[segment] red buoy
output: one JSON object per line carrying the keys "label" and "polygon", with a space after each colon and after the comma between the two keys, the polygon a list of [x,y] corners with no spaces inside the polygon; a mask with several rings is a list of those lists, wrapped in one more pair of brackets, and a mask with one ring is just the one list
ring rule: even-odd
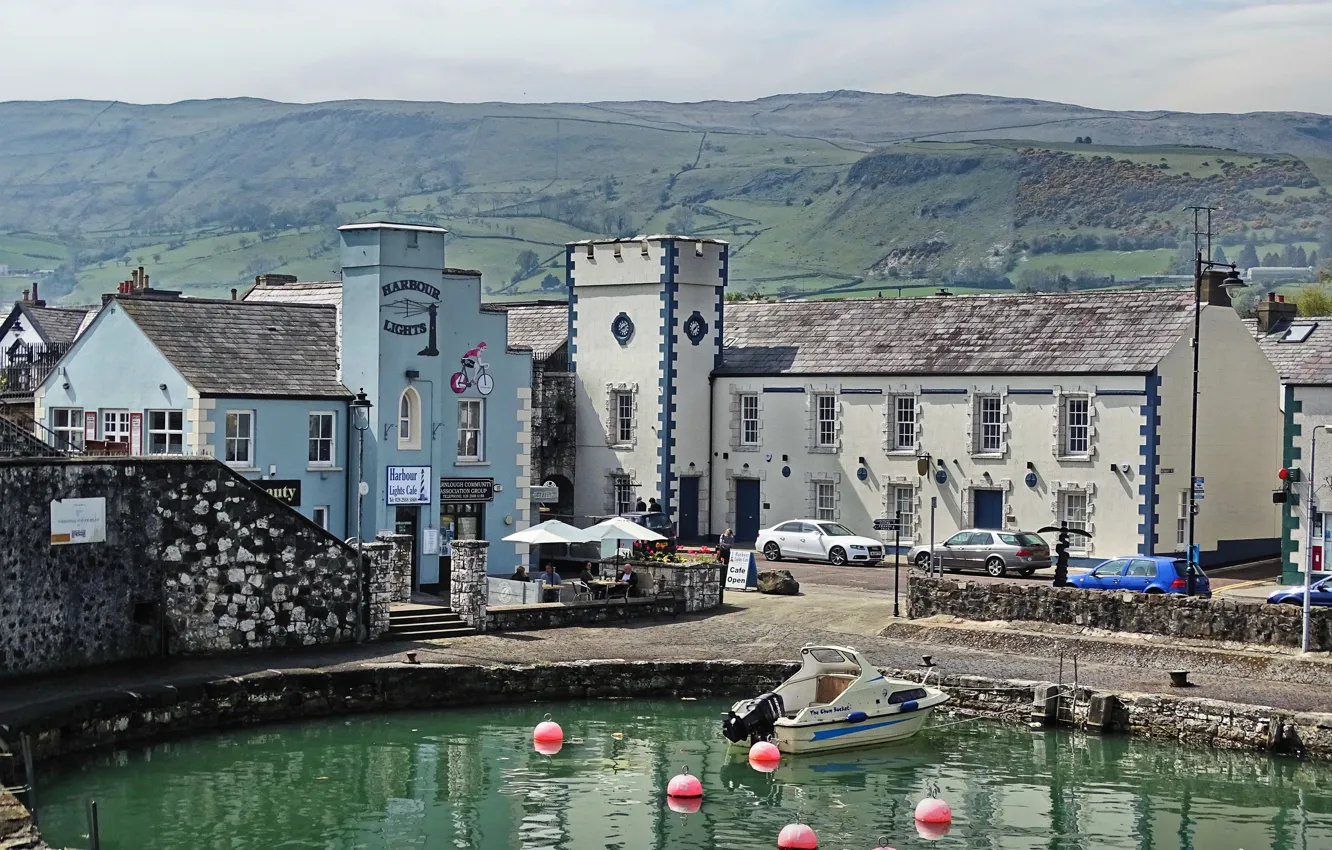
{"label": "red buoy", "polygon": [[949,823],[932,824],[919,821],[915,821],[915,826],[919,836],[925,840],[936,841],[946,837],[950,830],[951,826]]}
{"label": "red buoy", "polygon": [[562,743],[563,739],[563,733],[561,727],[550,719],[550,715],[547,714],[542,722],[535,727],[533,734],[534,741],[542,743]]}
{"label": "red buoy", "polygon": [[697,778],[689,774],[686,766],[680,774],[672,778],[668,784],[667,793],[668,798],[689,799],[699,799],[704,795],[701,783]]}
{"label": "red buoy", "polygon": [[916,821],[927,824],[946,824],[951,822],[952,818],[951,809],[948,803],[940,799],[932,797],[928,797],[921,800],[915,808],[914,817]]}
{"label": "red buoy", "polygon": [[698,812],[701,807],[701,797],[685,798],[687,797],[667,797],[667,805],[671,811],[682,814],[693,814]]}
{"label": "red buoy", "polygon": [[764,772],[771,772],[779,766],[781,754],[777,746],[767,741],[759,741],[752,746],[748,756],[750,764],[754,769]]}
{"label": "red buoy", "polygon": [[548,756],[557,754],[562,748],[562,743],[558,741],[551,742],[536,740],[534,744],[535,751],[540,754]]}
{"label": "red buoy", "polygon": [[788,824],[781,831],[778,838],[778,850],[817,850],[818,844],[817,836],[812,828],[804,824]]}

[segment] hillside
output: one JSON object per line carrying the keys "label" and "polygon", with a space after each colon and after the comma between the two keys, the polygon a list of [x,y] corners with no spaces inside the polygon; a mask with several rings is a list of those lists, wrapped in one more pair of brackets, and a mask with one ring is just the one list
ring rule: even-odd
{"label": "hillside", "polygon": [[334,225],[382,217],[438,222],[451,229],[450,264],[480,267],[493,297],[529,296],[562,275],[561,245],[572,238],[670,231],[703,233],[731,240],[736,288],[786,294],[843,292],[897,286],[1092,285],[1167,270],[1192,225],[1182,206],[1206,202],[1226,207],[1215,222],[1229,253],[1249,240],[1259,256],[1327,248],[1323,225],[1332,217],[1332,117],[1302,114],[1195,115],[1178,113],[1116,113],[1060,104],[970,95],[939,98],[836,92],[818,95],[783,95],[746,103],[453,104],[356,101],[303,105],[244,99],[148,106],[82,101],[0,104],[0,262],[23,275],[0,279],[0,298],[10,298],[40,270],[53,270],[44,291],[83,302],[127,276],[127,265],[147,265],[156,284],[218,294],[262,271],[287,271],[309,279],[336,272]]}

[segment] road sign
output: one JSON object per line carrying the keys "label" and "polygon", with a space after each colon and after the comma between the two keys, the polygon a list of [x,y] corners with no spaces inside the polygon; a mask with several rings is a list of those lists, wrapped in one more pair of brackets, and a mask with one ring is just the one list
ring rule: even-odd
{"label": "road sign", "polygon": [[894,518],[879,518],[874,520],[873,525],[875,531],[893,531],[897,530],[897,520]]}

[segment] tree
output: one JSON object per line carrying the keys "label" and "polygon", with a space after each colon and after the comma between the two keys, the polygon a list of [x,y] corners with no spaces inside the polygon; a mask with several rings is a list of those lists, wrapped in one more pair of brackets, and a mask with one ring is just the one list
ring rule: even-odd
{"label": "tree", "polygon": [[1263,256],[1261,265],[1265,267],[1276,267],[1281,265],[1281,257],[1274,252],[1269,252]]}
{"label": "tree", "polygon": [[1223,250],[1219,245],[1213,248],[1211,260],[1214,262],[1219,263],[1229,263]]}
{"label": "tree", "polygon": [[1310,284],[1302,287],[1296,298],[1299,316],[1325,316],[1332,315],[1332,287],[1326,279],[1318,284]]}
{"label": "tree", "polygon": [[1319,256],[1318,251],[1315,249],[1309,252],[1307,260],[1309,266],[1317,268],[1319,264]]}
{"label": "tree", "polygon": [[545,275],[540,284],[541,289],[548,292],[557,291],[563,288],[563,282],[558,279],[555,275],[549,273]]}
{"label": "tree", "polygon": [[1297,246],[1295,257],[1295,261],[1292,265],[1299,267],[1304,267],[1310,265],[1305,250],[1302,246]]}
{"label": "tree", "polygon": [[1299,250],[1295,244],[1287,244],[1284,248],[1282,253],[1281,260],[1282,264],[1289,267],[1298,266],[1302,264],[1298,262]]}
{"label": "tree", "polygon": [[688,235],[694,230],[694,216],[693,211],[688,208],[683,206],[678,208],[668,223],[667,228],[671,234],[680,235]]}
{"label": "tree", "polygon": [[1256,245],[1251,239],[1246,241],[1237,259],[1237,265],[1241,268],[1252,268],[1260,265],[1260,261],[1256,251]]}
{"label": "tree", "polygon": [[540,270],[540,259],[536,252],[530,249],[525,249],[518,254],[517,259],[518,268],[511,279],[511,283],[517,283],[534,275]]}

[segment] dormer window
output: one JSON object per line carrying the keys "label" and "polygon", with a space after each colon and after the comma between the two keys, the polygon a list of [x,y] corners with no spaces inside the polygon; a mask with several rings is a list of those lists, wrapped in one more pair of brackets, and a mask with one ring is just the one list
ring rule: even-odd
{"label": "dormer window", "polygon": [[421,403],[420,396],[414,388],[409,386],[405,389],[400,397],[398,409],[398,449],[403,450],[419,450],[421,446]]}
{"label": "dormer window", "polygon": [[1307,324],[1292,324],[1279,341],[1279,343],[1303,343],[1310,337],[1314,330],[1318,327],[1318,323],[1309,323]]}

